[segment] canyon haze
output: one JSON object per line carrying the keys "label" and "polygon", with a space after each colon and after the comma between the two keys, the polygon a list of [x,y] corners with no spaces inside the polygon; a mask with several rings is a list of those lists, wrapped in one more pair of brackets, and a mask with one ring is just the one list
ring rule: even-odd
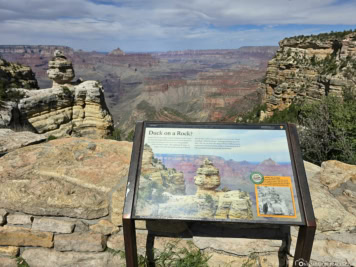
{"label": "canyon haze", "polygon": [[250,47],[242,47],[238,49],[204,50],[192,50],[146,53],[126,53],[118,48],[109,53],[77,51],[65,46],[0,45],[0,56],[11,62],[17,62],[30,66],[35,73],[40,88],[51,88],[51,81],[47,78],[46,70],[55,50],[59,49],[72,61],[77,79],[98,80],[104,85],[106,102],[114,118],[115,126],[120,128],[125,135],[132,130],[137,120],[186,121],[235,121],[237,116],[252,108],[259,100],[259,94],[258,89],[266,71],[268,61],[274,56],[277,48],[272,46]]}

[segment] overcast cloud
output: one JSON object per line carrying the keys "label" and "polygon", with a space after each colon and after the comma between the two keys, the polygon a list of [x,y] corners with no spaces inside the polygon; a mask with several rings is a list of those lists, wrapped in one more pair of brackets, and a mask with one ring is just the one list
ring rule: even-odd
{"label": "overcast cloud", "polygon": [[77,49],[104,51],[109,51],[118,47],[126,51],[155,51],[195,49],[237,48],[246,45],[278,45],[278,41],[286,37],[302,34],[311,34],[356,28],[356,0],[221,0],[217,1],[205,0],[111,0],[10,0],[0,0],[0,44],[46,44],[67,45]]}

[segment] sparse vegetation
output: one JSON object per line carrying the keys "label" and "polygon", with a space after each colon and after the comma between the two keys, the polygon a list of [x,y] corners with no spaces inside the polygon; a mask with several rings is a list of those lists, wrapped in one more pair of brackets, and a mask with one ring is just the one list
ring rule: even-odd
{"label": "sparse vegetation", "polygon": [[143,100],[138,104],[137,104],[136,108],[139,110],[144,111],[147,119],[152,119],[154,118],[156,113],[156,109],[146,101],[144,100]]}
{"label": "sparse vegetation", "polygon": [[[17,101],[25,96],[24,95],[24,94],[16,90],[9,89],[13,86],[10,85],[6,85],[6,83],[2,80],[0,80],[0,102],[3,101]],[[15,88],[16,86],[16,85],[14,86]]]}
{"label": "sparse vegetation", "polygon": [[16,259],[17,265],[17,267],[30,267],[26,261],[21,257],[17,257]]}
{"label": "sparse vegetation", "polygon": [[[282,123],[287,122],[299,124],[299,132],[302,150],[304,159],[311,162],[319,165],[324,161],[333,159],[342,161],[351,164],[356,164],[356,92],[351,88],[345,88],[343,97],[329,96],[325,96],[319,101],[300,104],[293,104],[287,109],[280,111],[275,111],[273,115],[262,122],[267,123]],[[243,122],[258,122],[260,111],[266,108],[263,106],[256,106],[254,110],[244,116]]]}
{"label": "sparse vegetation", "polygon": [[126,140],[132,142],[134,138],[134,130],[131,130],[128,134],[126,138]]}
{"label": "sparse vegetation", "polygon": [[48,135],[47,141],[55,140],[58,138],[52,135],[50,135],[49,137]]}
{"label": "sparse vegetation", "polygon": [[[208,267],[207,263],[211,257],[204,253],[194,246],[192,242],[188,242],[188,247],[179,247],[179,239],[175,242],[166,243],[162,251],[154,249],[154,253],[155,257],[154,259],[154,263],[156,267]],[[138,267],[146,267],[151,266],[146,256],[138,255]],[[122,251],[117,251],[110,249],[106,250],[114,255],[119,255],[123,260],[125,257],[125,253]]]}
{"label": "sparse vegetation", "polygon": [[64,95],[70,98],[71,96],[72,98],[72,93],[70,89],[66,86],[62,86],[62,90]]}
{"label": "sparse vegetation", "polygon": [[112,135],[106,137],[106,139],[110,139],[118,141],[121,141],[122,139],[122,132],[120,128],[115,128],[113,132],[112,131]]}
{"label": "sparse vegetation", "polygon": [[180,118],[185,121],[190,122],[188,121],[192,121],[193,120],[184,114],[174,109],[166,107],[164,107],[163,110],[168,113]]}

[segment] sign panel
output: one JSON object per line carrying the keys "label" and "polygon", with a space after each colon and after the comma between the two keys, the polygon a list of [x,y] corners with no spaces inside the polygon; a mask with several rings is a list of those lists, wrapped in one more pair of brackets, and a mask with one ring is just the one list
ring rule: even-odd
{"label": "sign panel", "polygon": [[297,185],[286,125],[264,126],[216,125],[205,125],[155,124],[145,124],[136,189],[134,211],[134,219],[163,219],[258,222],[263,223],[273,223],[304,224],[304,218],[300,210],[301,205],[299,189]]}

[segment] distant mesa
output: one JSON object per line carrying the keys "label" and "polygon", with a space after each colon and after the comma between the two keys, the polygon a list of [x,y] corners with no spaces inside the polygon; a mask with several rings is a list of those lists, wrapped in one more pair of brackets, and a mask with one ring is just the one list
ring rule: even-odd
{"label": "distant mesa", "polygon": [[121,56],[125,55],[124,50],[123,52],[120,48],[116,48],[118,49],[115,49],[108,54],[110,55]]}
{"label": "distant mesa", "polygon": [[261,166],[278,166],[279,164],[275,162],[275,161],[270,158],[269,158],[265,160],[258,165]]}

